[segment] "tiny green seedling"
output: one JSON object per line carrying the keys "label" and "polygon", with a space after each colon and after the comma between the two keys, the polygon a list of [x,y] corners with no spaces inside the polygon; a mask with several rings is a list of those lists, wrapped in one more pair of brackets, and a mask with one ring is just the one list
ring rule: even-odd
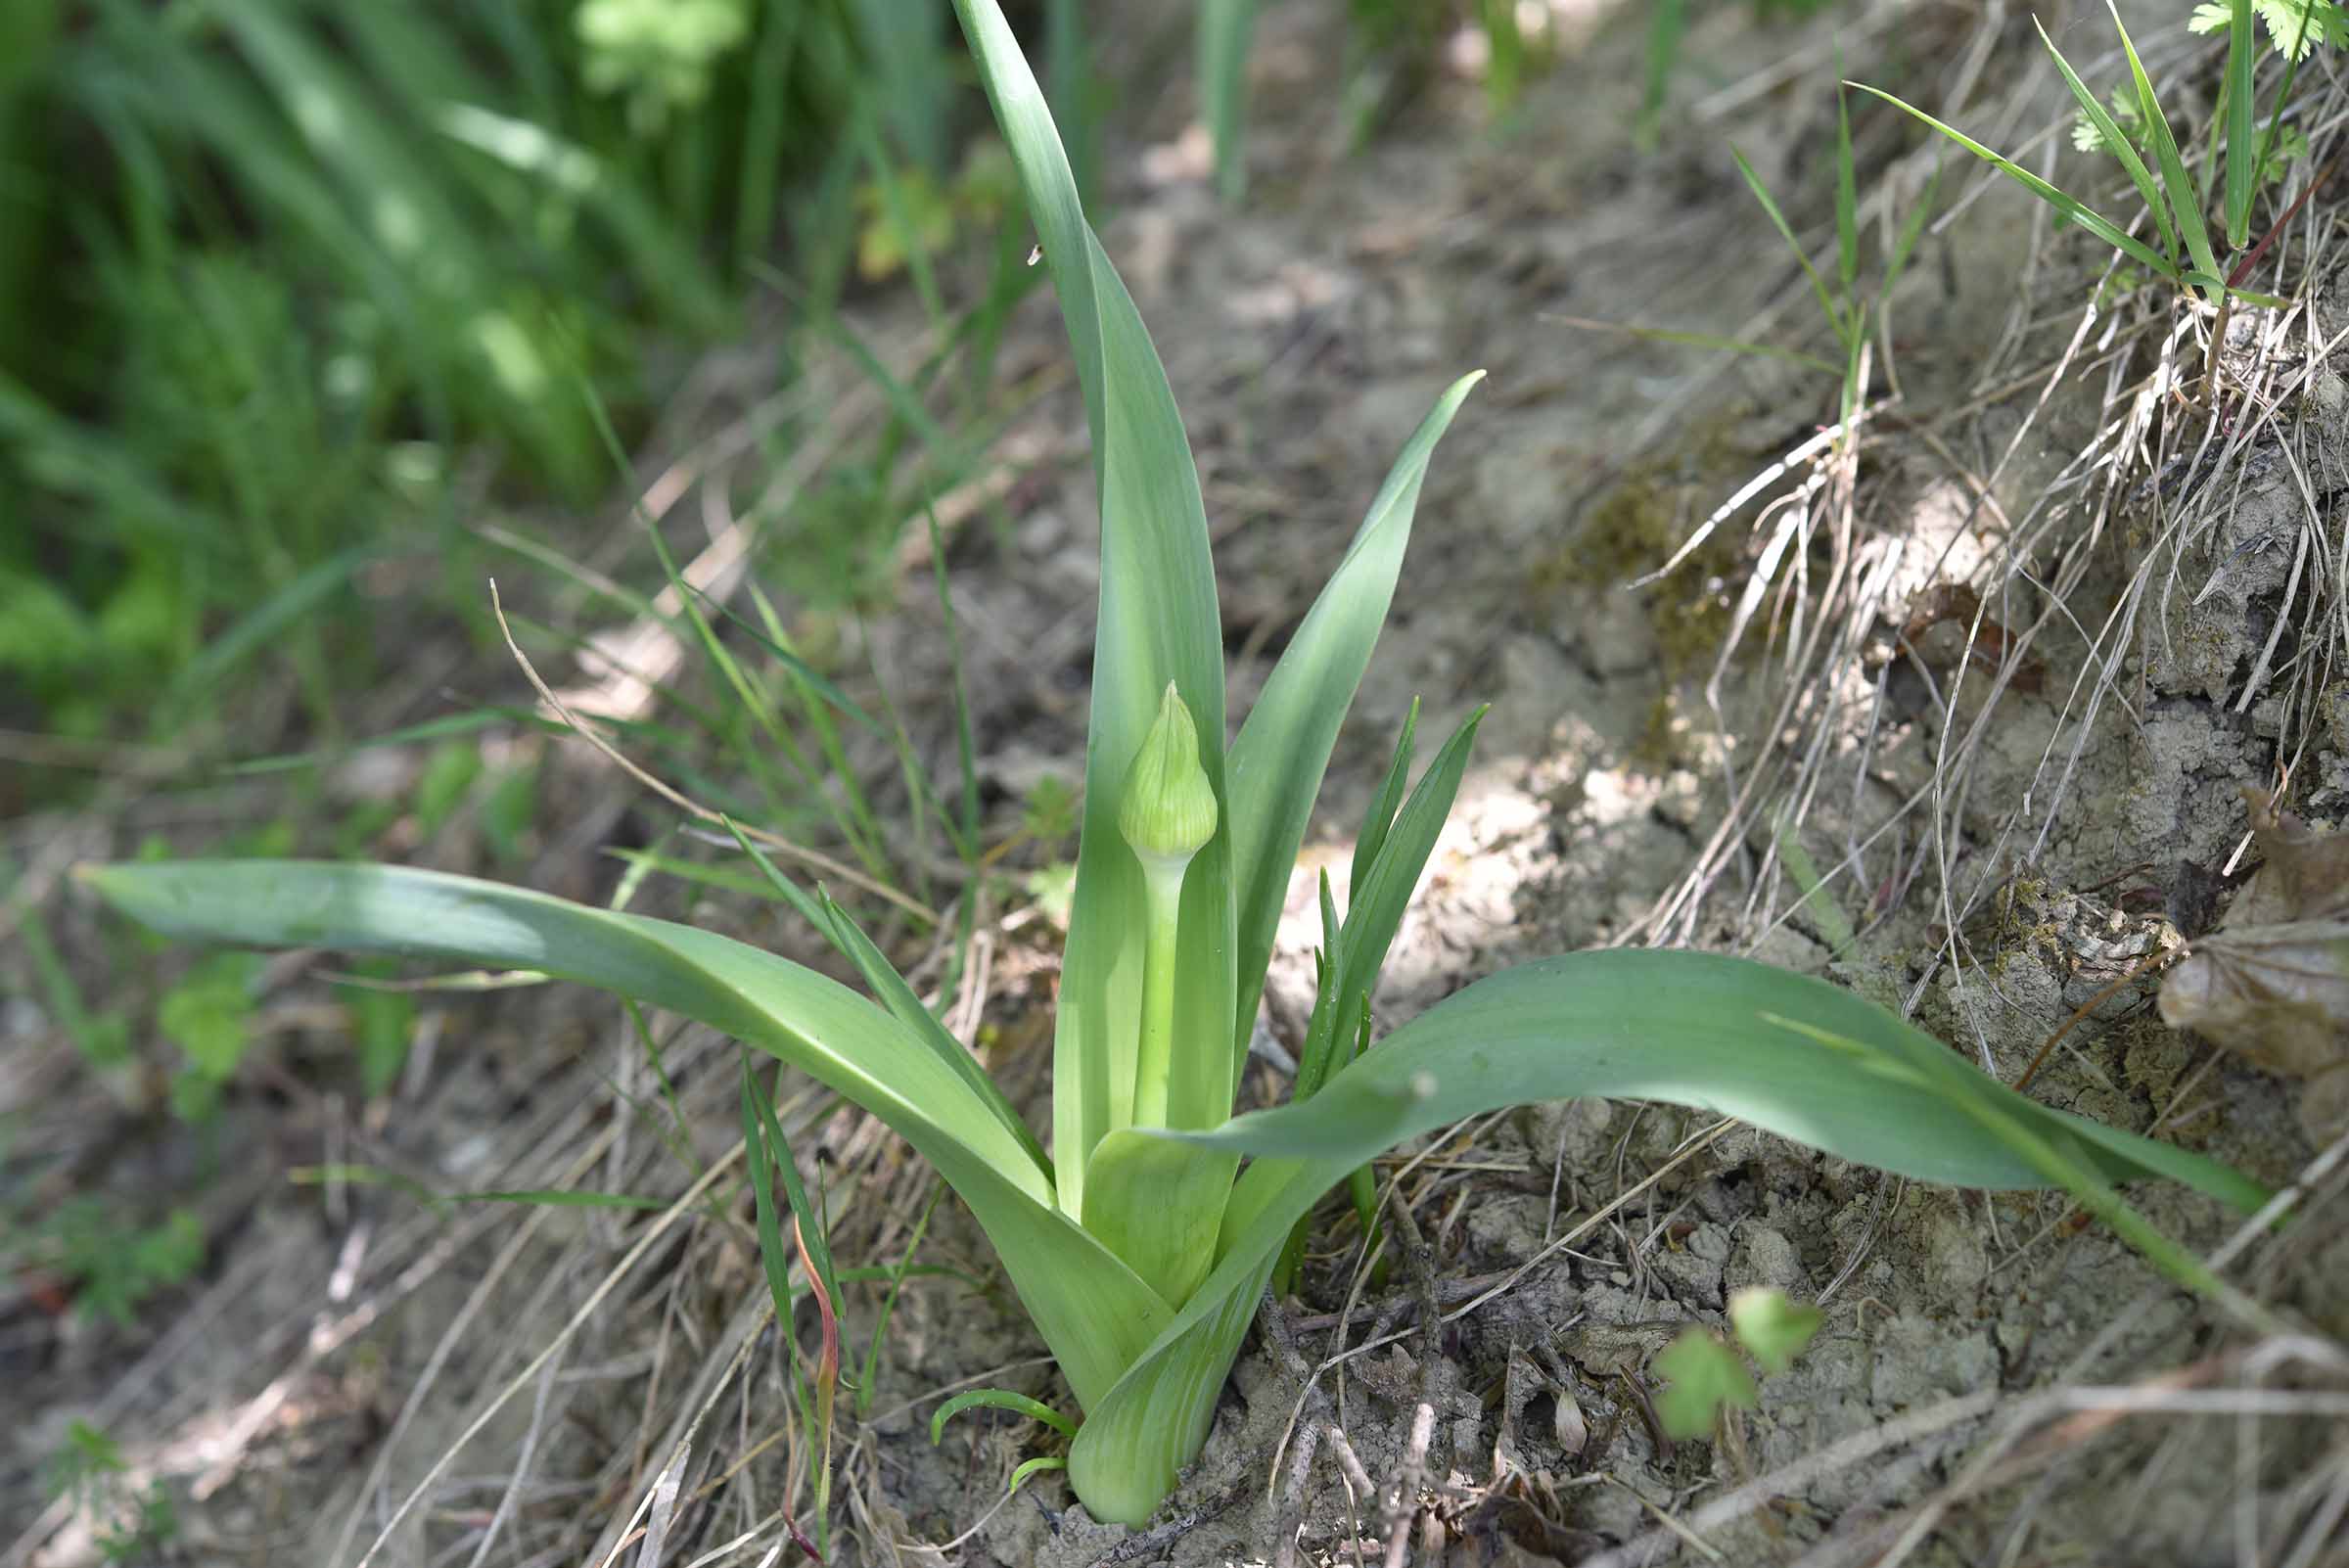
{"label": "tiny green seedling", "polygon": [[[1848,107],[1840,87],[1837,94],[1836,189],[1834,203],[1837,244],[1834,286],[1820,275],[1765,182],[1736,148],[1730,150],[1743,179],[1799,262],[1842,353],[1840,365],[1826,365],[1806,357],[1805,361],[1841,378],[1841,393],[1838,416],[1848,438],[1865,392],[1864,356],[1870,334],[1871,302],[1860,288],[1860,233],[1857,178]],[[1873,298],[1876,304],[1889,300],[1908,264],[1932,208],[1939,171],[1902,227],[1885,259],[1882,280]]]}
{"label": "tiny green seedling", "polygon": [[[2159,1175],[2250,1210],[2267,1191],[2212,1160],[2044,1107],[2004,1087],[1887,1011],[1822,981],[1714,953],[1614,949],[1537,961],[1481,980],[1364,1049],[1378,970],[1462,780],[1480,713],[1463,721],[1407,794],[1408,733],[1356,846],[1345,919],[1324,887],[1323,987],[1291,1104],[1232,1115],[1283,901],[1321,779],[1396,589],[1426,465],[1477,378],[1455,382],[1414,434],[1235,735],[1227,731],[1222,636],[1201,490],[1172,392],[1141,318],[1085,217],[1045,100],[994,0],[956,3],[1020,178],[1070,335],[1092,440],[1101,527],[1100,597],[1079,850],[1056,1015],[1049,1153],[1015,1106],[842,907],[788,881],[739,830],[742,851],[860,975],[866,995],[776,955],[692,927],[432,871],[340,863],[207,861],[84,867],[82,879],[120,908],[170,934],[240,944],[385,951],[576,979],[709,1024],[792,1064],[890,1125],[931,1163],[982,1225],[1082,1410],[1064,1460],[1070,1486],[1098,1519],[1142,1525],[1203,1445],[1223,1384],[1290,1236],[1323,1196],[1395,1145],[1508,1104],[1590,1094],[1654,1099],[1742,1119],[1835,1156],[1936,1182],[1994,1188],[2065,1186],[2117,1226],[2134,1220],[2112,1184]],[[794,1181],[779,1132],[746,1092],[754,1169]],[[790,1193],[804,1268],[833,1302],[818,1217]],[[781,1214],[770,1191],[760,1202],[766,1256],[782,1260]],[[826,1319],[824,1362],[837,1370],[837,1325]]]}
{"label": "tiny green seedling", "polygon": [[1656,1411],[1667,1435],[1680,1441],[1711,1437],[1722,1414],[1729,1408],[1758,1409],[1759,1388],[1738,1348],[1769,1375],[1785,1373],[1824,1322],[1819,1307],[1799,1305],[1774,1288],[1746,1288],[1732,1294],[1728,1309],[1735,1348],[1712,1331],[1692,1325],[1656,1357],[1653,1368],[1670,1383],[1656,1400]]}
{"label": "tiny green seedling", "polygon": [[108,1563],[129,1563],[150,1560],[176,1537],[178,1526],[173,1500],[161,1482],[151,1482],[143,1492],[132,1483],[129,1465],[116,1443],[107,1433],[77,1418],[69,1423],[65,1440],[46,1467],[45,1483],[51,1497],[69,1505],[87,1521],[100,1557]]}

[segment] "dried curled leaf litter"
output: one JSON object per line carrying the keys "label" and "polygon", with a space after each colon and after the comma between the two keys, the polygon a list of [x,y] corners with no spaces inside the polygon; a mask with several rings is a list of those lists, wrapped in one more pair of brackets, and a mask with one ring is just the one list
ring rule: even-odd
{"label": "dried curled leaf litter", "polygon": [[2321,1143],[2349,1128],[2349,835],[2318,832],[2276,807],[2272,797],[2247,789],[2253,832],[2266,860],[2215,930],[2171,973],[2160,995],[2160,1014],[2173,1027],[2191,1030],[2270,1072],[2306,1081],[2299,1107],[2303,1127]]}

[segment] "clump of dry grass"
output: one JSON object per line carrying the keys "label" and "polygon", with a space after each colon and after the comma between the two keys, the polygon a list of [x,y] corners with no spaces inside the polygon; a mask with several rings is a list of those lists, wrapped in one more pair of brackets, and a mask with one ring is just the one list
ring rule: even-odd
{"label": "clump of dry grass", "polygon": [[[2010,319],[1954,407],[1904,406],[1892,366],[1849,431],[1835,426],[1799,444],[1714,516],[1708,530],[1764,497],[1741,613],[1705,692],[1718,727],[1749,739],[1724,761],[1728,808],[1688,870],[1633,936],[1684,941],[1719,920],[1749,942],[1796,913],[1809,892],[1781,864],[1778,834],[1813,827],[1836,841],[1822,862],[1826,885],[1865,932],[1916,899],[1937,910],[1943,962],[1971,963],[1963,933],[2017,864],[2039,861],[2070,813],[2086,755],[2143,715],[2147,674],[2180,633],[2181,610],[2219,593],[2249,558],[2285,563],[2256,661],[2230,683],[2224,706],[2274,735],[2279,787],[2313,784],[2305,763],[2328,738],[2324,701],[2349,649],[2349,589],[2325,499],[2344,462],[2325,410],[2338,395],[2334,226],[2295,199],[2328,173],[2344,89],[2331,80],[2304,93],[2295,113],[2320,135],[2275,202],[2292,212],[2265,254],[2268,280],[2293,300],[2284,309],[2236,308],[2228,324],[2217,406],[2191,400],[2215,315],[2207,305],[2163,291],[2119,292],[2112,269],[2064,300],[2040,212]],[[2048,705],[2051,734],[2035,765],[1977,786],[1985,757],[2016,701]],[[2249,484],[2272,471],[2286,475],[2297,503],[2254,538],[2224,537]],[[1930,774],[1903,791],[1878,759],[1909,720],[1932,751]],[[2047,91],[2027,74],[1971,116],[2009,124]],[[1929,148],[1883,175],[1875,210],[1927,178]],[[1935,226],[1944,232],[2003,182],[1986,173]],[[1958,95],[1980,81],[1988,25],[1956,72]],[[1722,683],[1734,658],[1759,674],[1727,702]],[[2181,33],[2151,54],[2185,55],[2192,41]],[[2056,464],[2043,454],[2050,439],[2076,442]]]}

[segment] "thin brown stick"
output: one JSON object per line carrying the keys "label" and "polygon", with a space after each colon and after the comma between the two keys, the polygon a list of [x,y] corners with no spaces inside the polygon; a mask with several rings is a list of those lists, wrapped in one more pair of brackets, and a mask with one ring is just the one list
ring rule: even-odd
{"label": "thin brown stick", "polygon": [[2124,987],[2134,982],[2157,961],[2176,955],[2171,949],[2157,949],[2141,960],[2074,1011],[2047,1039],[2012,1086],[2018,1091],[2024,1089],[2044,1065],[2057,1043],[2075,1027]]}

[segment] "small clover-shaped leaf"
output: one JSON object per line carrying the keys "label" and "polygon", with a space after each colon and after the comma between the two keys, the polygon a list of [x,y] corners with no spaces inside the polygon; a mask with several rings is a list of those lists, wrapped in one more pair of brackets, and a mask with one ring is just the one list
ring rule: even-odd
{"label": "small clover-shaped leaf", "polygon": [[1823,1314],[1819,1308],[1796,1303],[1774,1288],[1752,1287],[1733,1292],[1727,1309],[1736,1339],[1769,1376],[1785,1372],[1823,1324]]}
{"label": "small clover-shaped leaf", "polygon": [[1657,1356],[1652,1368],[1670,1383],[1655,1401],[1657,1413],[1667,1434],[1677,1439],[1699,1439],[1712,1435],[1717,1412],[1724,1405],[1755,1409],[1759,1404],[1758,1391],[1752,1375],[1736,1352],[1715,1334],[1693,1325]]}

